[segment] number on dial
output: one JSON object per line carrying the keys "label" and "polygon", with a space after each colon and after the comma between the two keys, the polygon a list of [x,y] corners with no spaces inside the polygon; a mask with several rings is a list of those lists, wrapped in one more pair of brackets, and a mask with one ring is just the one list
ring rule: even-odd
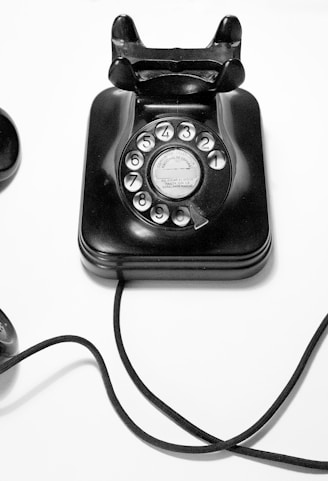
{"label": "number on dial", "polygon": [[189,222],[191,217],[190,214],[189,209],[186,207],[178,207],[172,214],[172,220],[177,227],[182,227],[186,226]]}
{"label": "number on dial", "polygon": [[183,122],[179,125],[178,130],[178,136],[181,140],[186,141],[191,141],[195,137],[196,131],[195,127],[192,123],[188,122]]}
{"label": "number on dial", "polygon": [[149,152],[154,148],[155,144],[155,139],[153,135],[149,133],[143,132],[145,133],[140,134],[137,139],[137,145],[140,150],[144,152]]}
{"label": "number on dial", "polygon": [[197,147],[202,151],[208,152],[212,150],[214,146],[215,143],[214,138],[212,134],[208,132],[203,132],[197,137],[196,141]]}
{"label": "number on dial", "polygon": [[226,163],[226,158],[225,153],[219,150],[214,150],[208,154],[208,163],[209,167],[215,170],[221,170],[225,167]]}
{"label": "number on dial", "polygon": [[144,158],[141,152],[136,150],[128,152],[128,153],[125,158],[125,163],[127,167],[131,170],[137,170],[141,168],[144,162]]}
{"label": "number on dial", "polygon": [[166,204],[158,204],[155,206],[153,206],[150,212],[150,216],[152,220],[158,224],[162,224],[166,222],[168,220],[169,216],[169,210]]}
{"label": "number on dial", "polygon": [[141,191],[137,193],[136,193],[133,199],[133,204],[136,209],[141,212],[143,212],[149,209],[151,205],[152,201],[152,199],[149,193],[145,191]]}
{"label": "number on dial", "polygon": [[127,190],[131,192],[137,192],[141,187],[143,182],[142,178],[140,174],[136,172],[131,172],[125,176],[124,179],[124,185]]}
{"label": "number on dial", "polygon": [[161,122],[156,126],[155,133],[156,137],[160,140],[166,142],[170,141],[172,139],[174,134],[174,130],[173,125],[169,122]]}

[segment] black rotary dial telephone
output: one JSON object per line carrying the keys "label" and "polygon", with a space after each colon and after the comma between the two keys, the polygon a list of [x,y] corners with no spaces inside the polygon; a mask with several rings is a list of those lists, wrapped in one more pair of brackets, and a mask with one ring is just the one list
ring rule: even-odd
{"label": "black rotary dial telephone", "polygon": [[[108,76],[115,86],[102,92],[95,100],[91,110],[79,235],[79,240],[85,265],[98,275],[118,279],[114,302],[113,323],[116,344],[123,364],[132,381],[146,399],[182,429],[200,440],[197,444],[179,444],[163,440],[147,432],[129,416],[116,394],[103,357],[94,344],[87,339],[74,335],[63,335],[44,340],[17,354],[18,346],[16,331],[7,316],[0,309],[0,375],[29,357],[51,346],[64,343],[74,343],[85,347],[95,357],[108,398],[120,418],[133,433],[149,445],[164,451],[197,456],[226,450],[240,455],[305,469],[328,471],[328,462],[257,449],[244,444],[272,420],[302,376],[328,327],[328,314],[323,320],[311,339],[290,379],[271,405],[251,426],[229,439],[222,440],[198,427],[158,397],[144,383],[135,370],[125,349],[121,333],[120,320],[121,298],[126,279],[237,279],[255,274],[264,264],[270,252],[271,240],[268,220],[259,109],[254,96],[238,88],[245,76],[240,60],[241,28],[237,17],[224,17],[211,44],[206,49],[147,49],[142,45],[132,20],[126,16],[119,16],[113,24],[113,62]],[[19,148],[18,137],[8,116],[0,111],[0,181],[7,180],[16,171]]]}
{"label": "black rotary dial telephone", "polygon": [[229,15],[222,20],[210,45],[202,49],[149,49],[143,46],[131,17],[121,16],[115,20],[112,30],[113,61],[109,71],[109,78],[115,87],[107,89],[97,96],[91,109],[85,171],[79,239],[85,265],[99,275],[111,278],[134,279],[236,279],[254,274],[262,267],[270,252],[271,240],[268,221],[259,108],[256,100],[251,94],[238,88],[244,79],[244,70],[240,60],[241,28],[237,18]]}

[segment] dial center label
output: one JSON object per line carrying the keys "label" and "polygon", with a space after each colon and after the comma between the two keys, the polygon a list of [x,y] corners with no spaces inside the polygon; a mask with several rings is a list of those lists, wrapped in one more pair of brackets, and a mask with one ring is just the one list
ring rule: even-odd
{"label": "dial center label", "polygon": [[168,197],[175,199],[179,199],[188,196],[196,189],[200,181],[201,175],[201,171],[199,163],[195,156],[190,152],[181,148],[170,148],[159,154],[153,163],[151,170],[151,178],[154,185],[159,192]]}

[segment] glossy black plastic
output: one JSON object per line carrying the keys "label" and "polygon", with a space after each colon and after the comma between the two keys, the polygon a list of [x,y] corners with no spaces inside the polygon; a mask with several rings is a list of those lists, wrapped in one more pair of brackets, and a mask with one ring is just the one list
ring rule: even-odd
{"label": "glossy black plastic", "polygon": [[9,357],[11,357],[17,353],[18,349],[18,340],[16,332],[14,327],[8,318],[2,310],[0,310],[0,361],[5,360]]}
{"label": "glossy black plastic", "polygon": [[129,16],[119,16],[114,22],[112,29],[112,52],[113,60],[109,72],[109,79],[115,86],[125,90],[131,90],[139,94],[166,97],[192,95],[208,92],[230,91],[239,86],[244,80],[244,70],[240,61],[241,35],[241,27],[238,19],[233,16],[226,16],[221,22],[213,39],[207,48],[201,49],[162,49],[146,48],[141,41],[133,21]]}
{"label": "glossy black plastic", "polygon": [[13,176],[17,169],[19,164],[19,141],[16,129],[13,122],[10,118],[7,113],[0,109],[0,181],[6,181]]}
{"label": "glossy black plastic", "polygon": [[[268,257],[271,245],[271,238],[268,219],[259,107],[255,98],[248,92],[239,88],[228,92],[217,92],[210,88],[183,95],[172,88],[169,96],[156,95],[158,84],[153,83],[153,94],[142,93],[139,87],[131,89],[109,88],[98,95],[91,108],[79,231],[79,241],[84,265],[95,274],[109,278],[132,279],[237,279],[253,275],[261,269]],[[220,193],[212,186],[207,192],[206,203],[200,211],[209,221],[197,229],[195,218],[184,228],[174,228],[169,224],[159,226],[136,215],[127,203],[120,179],[123,152],[131,138],[139,131],[146,130],[153,122],[164,121],[170,118],[173,124],[188,121],[203,125],[205,130],[214,133],[224,145],[229,161],[231,179],[227,195],[219,201]],[[234,17],[225,17],[221,23],[214,39],[237,42],[240,51],[240,29]],[[119,17],[113,28],[117,34],[117,22],[125,35],[130,36],[131,41],[139,42],[135,28],[126,17]],[[188,85],[189,72],[177,88]],[[196,195],[184,201],[187,206],[192,206]],[[168,50],[164,52],[170,62],[171,57]],[[177,138],[168,145],[178,145]],[[202,179],[209,178],[210,169]],[[193,51],[191,56],[196,57],[198,51]],[[173,49],[173,59],[177,52]],[[156,68],[152,73],[156,78]]]}

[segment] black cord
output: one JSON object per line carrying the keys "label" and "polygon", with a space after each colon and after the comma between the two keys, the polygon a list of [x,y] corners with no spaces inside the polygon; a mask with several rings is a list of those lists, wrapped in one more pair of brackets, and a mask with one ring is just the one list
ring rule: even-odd
{"label": "black cord", "polygon": [[144,441],[157,448],[173,452],[193,454],[198,454],[215,452],[226,450],[247,456],[317,470],[328,471],[328,461],[320,461],[260,450],[239,445],[237,444],[248,439],[260,430],[274,415],[284,402],[293,389],[301,375],[310,357],[328,325],[328,315],[324,318],[307,347],[296,369],[285,387],[271,406],[251,427],[231,439],[224,441],[204,431],[190,422],[153,394],[142,381],[134,369],[126,353],[121,336],[120,325],[120,309],[122,293],[124,288],[124,281],[119,281],[116,291],[114,306],[114,329],[117,346],[123,363],[132,380],[137,387],[150,402],[165,414],[184,430],[208,443],[201,446],[193,446],[170,443],[157,438],[147,433],[134,422],[125,411],[118,399],[113,388],[106,365],[102,356],[94,344],[82,337],[70,335],[54,337],[39,343],[14,356],[0,365],[0,375],[25,359],[49,347],[60,343],[69,342],[77,343],[87,348],[93,355],[99,367],[108,397],[119,416],[129,429]]}
{"label": "black cord", "polygon": [[249,438],[260,430],[274,415],[284,402],[293,389],[304,370],[314,350],[325,331],[328,324],[328,315],[326,315],[313,336],[293,374],[285,387],[271,406],[252,426],[240,434],[228,440],[224,441],[204,431],[179,414],[150,391],[137,374],[132,365],[125,350],[121,335],[120,324],[120,307],[122,294],[124,287],[124,282],[120,281],[117,287],[116,292],[114,306],[114,330],[117,347],[124,365],[130,377],[141,393],[155,406],[165,414],[184,430],[205,441],[212,444],[200,447],[192,447],[187,451],[181,446],[182,450],[176,449],[177,452],[188,452],[192,453],[217,452],[224,449],[233,452],[247,456],[311,469],[322,470],[328,470],[328,461],[320,461],[303,458],[236,445]]}

